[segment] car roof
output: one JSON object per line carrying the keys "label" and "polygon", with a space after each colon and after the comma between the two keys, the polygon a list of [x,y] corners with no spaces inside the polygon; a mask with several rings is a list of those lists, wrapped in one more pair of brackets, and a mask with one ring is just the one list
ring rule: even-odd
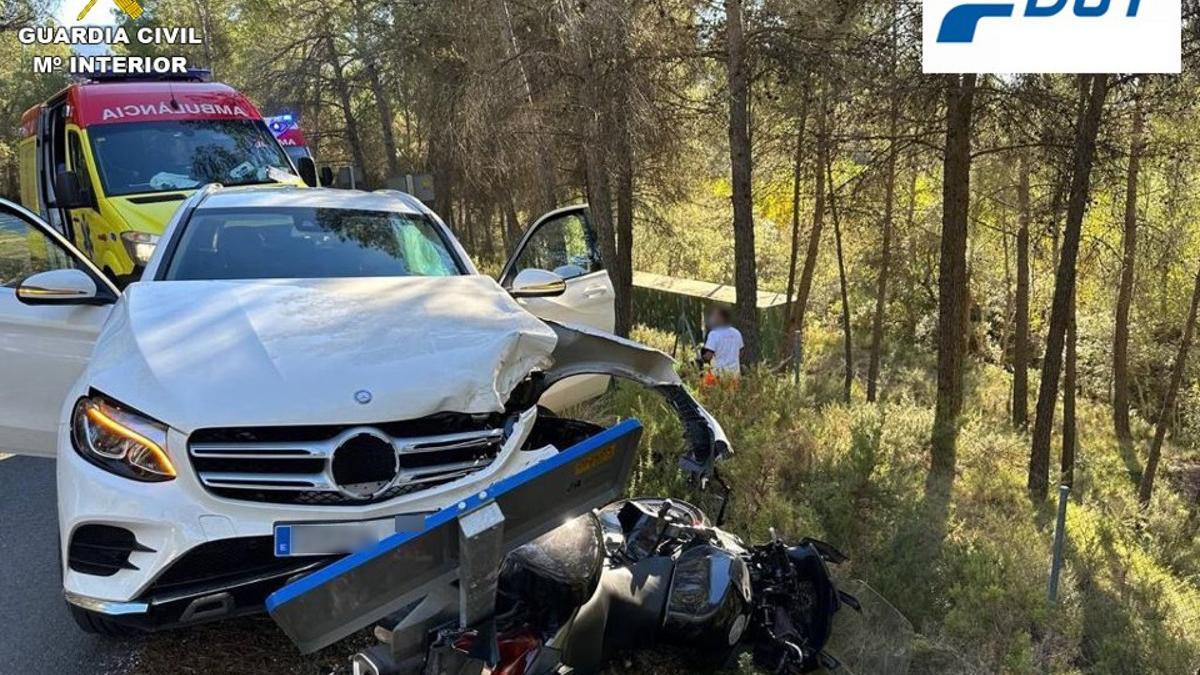
{"label": "car roof", "polygon": [[422,210],[412,197],[395,191],[366,192],[357,190],[271,186],[267,187],[232,187],[215,190],[197,206],[197,210],[221,208],[284,208],[288,207],[344,209],[394,212],[415,215],[421,214]]}

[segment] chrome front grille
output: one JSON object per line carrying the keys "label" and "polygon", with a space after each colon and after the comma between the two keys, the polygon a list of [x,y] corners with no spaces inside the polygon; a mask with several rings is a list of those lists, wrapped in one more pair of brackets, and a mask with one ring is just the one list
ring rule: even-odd
{"label": "chrome front grille", "polygon": [[[260,502],[331,505],[355,505],[379,502],[448,482],[487,468],[499,453],[505,434],[501,426],[473,416],[439,417],[437,425],[427,422],[338,427],[261,428],[200,430],[189,440],[189,457],[201,483],[214,495]],[[466,430],[446,431],[457,426]]]}

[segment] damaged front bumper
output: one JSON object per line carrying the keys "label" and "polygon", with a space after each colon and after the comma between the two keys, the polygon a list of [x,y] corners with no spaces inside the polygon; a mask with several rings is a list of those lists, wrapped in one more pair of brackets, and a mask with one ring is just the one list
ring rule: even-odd
{"label": "damaged front bumper", "polygon": [[[133,554],[132,562],[143,571],[124,571],[113,577],[94,577],[68,569],[64,581],[69,603],[111,617],[117,622],[147,630],[191,624],[260,611],[265,597],[290,579],[326,565],[334,558],[281,559],[272,565],[270,535],[276,522],[325,521],[359,521],[410,513],[430,512],[467,496],[602,432],[602,427],[581,420],[537,415],[536,403],[552,385],[577,375],[605,375],[633,381],[660,394],[681,420],[687,445],[679,461],[684,470],[702,481],[713,473],[715,461],[731,451],[721,425],[694,399],[674,370],[674,361],[660,351],[589,328],[546,322],[558,336],[551,367],[536,372],[510,394],[507,408],[512,425],[506,429],[506,446],[491,467],[460,481],[377,504],[320,508],[254,503],[215,497],[188,474],[174,486],[187,493],[171,502],[178,513],[169,526],[145,523],[135,512],[125,513],[120,508],[103,514],[80,511],[68,499],[69,533],[77,522],[106,522],[129,528],[152,552]],[[253,554],[239,574],[223,575],[219,583],[210,578],[163,586],[164,572],[192,554],[215,554],[222,545],[247,549],[253,543]],[[225,513],[233,539],[212,539],[212,532],[194,526],[197,514]],[[187,447],[188,438],[174,438],[179,447]],[[121,503],[115,496],[104,503]],[[77,475],[87,476],[86,466]]]}
{"label": "damaged front bumper", "polygon": [[696,401],[676,372],[673,358],[660,351],[623,338],[581,325],[568,325],[552,321],[545,321],[557,334],[557,343],[552,356],[554,365],[532,381],[526,392],[514,392],[514,397],[524,396],[518,404],[534,402],[553,385],[571,377],[586,375],[606,375],[635,382],[660,394],[682,422],[686,446],[680,460],[680,467],[691,476],[703,481],[712,475],[717,460],[731,453],[732,449],[722,427],[713,416]]}

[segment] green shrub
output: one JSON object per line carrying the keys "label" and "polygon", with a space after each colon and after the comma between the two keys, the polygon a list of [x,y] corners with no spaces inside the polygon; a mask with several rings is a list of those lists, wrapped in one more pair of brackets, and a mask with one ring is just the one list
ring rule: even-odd
{"label": "green shrub", "polygon": [[[1193,673],[1200,664],[1200,581],[1196,505],[1180,496],[1178,481],[1161,480],[1153,503],[1144,513],[1136,506],[1136,476],[1149,427],[1138,423],[1135,446],[1123,449],[1111,435],[1108,408],[1085,399],[1079,400],[1079,449],[1058,604],[1051,606],[1046,597],[1055,504],[1031,504],[1025,486],[1030,439],[1008,426],[1010,377],[998,367],[977,367],[968,377],[968,397],[958,450],[958,470],[949,499],[926,487],[933,390],[930,367],[916,359],[891,370],[882,404],[841,403],[841,375],[836,343],[816,332],[817,351],[798,391],[790,375],[762,369],[746,374],[738,387],[698,388],[699,398],[722,423],[736,452],[720,469],[732,489],[726,526],[749,540],[763,540],[772,526],[784,538],[811,536],[829,541],[852,557],[837,574],[864,580],[906,614],[918,633],[913,652],[913,673],[1073,673]],[[620,385],[580,413],[603,422],[631,414],[647,428],[630,494],[664,494],[696,501],[716,514],[715,490],[701,494],[681,480],[674,461],[683,439],[670,410],[653,394],[632,386]],[[1166,448],[1166,475],[1177,460],[1197,459],[1193,450]],[[671,347],[665,336],[649,336],[656,345]]]}

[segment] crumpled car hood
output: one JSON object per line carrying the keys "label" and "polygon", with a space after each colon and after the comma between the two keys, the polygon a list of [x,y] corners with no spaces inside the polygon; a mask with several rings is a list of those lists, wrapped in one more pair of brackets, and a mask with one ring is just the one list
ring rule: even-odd
{"label": "crumpled car hood", "polygon": [[129,286],[102,333],[85,377],[93,388],[186,433],[201,427],[321,424],[366,424],[417,418],[440,411],[482,413],[502,411],[512,389],[533,370],[546,368],[556,344],[555,332],[519,306],[495,281],[482,275],[439,278],[361,278],[351,279],[145,282]]}

